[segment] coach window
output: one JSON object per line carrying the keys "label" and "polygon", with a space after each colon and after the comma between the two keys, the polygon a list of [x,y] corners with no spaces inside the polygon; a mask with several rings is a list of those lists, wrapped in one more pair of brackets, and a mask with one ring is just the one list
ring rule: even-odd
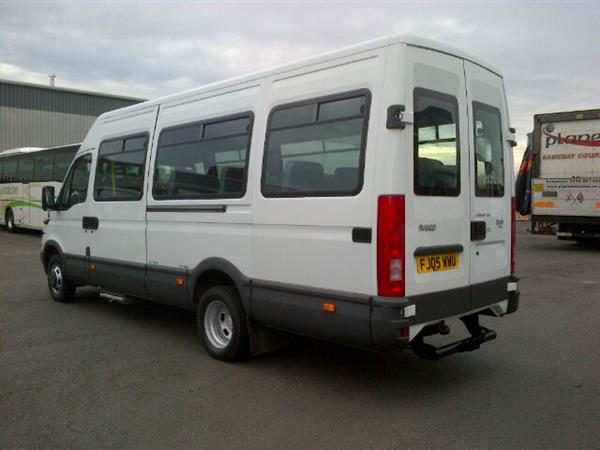
{"label": "coach window", "polygon": [[33,175],[33,179],[37,182],[43,182],[52,181],[54,169],[55,154],[44,154],[36,157],[34,167]]}
{"label": "coach window", "polygon": [[34,164],[34,158],[30,156],[26,156],[28,157],[23,157],[19,158],[18,171],[18,180],[23,183],[28,183],[32,180]]}
{"label": "coach window", "polygon": [[414,91],[414,125],[413,129],[414,149],[414,189],[416,194],[434,196],[458,196],[460,192],[460,175],[458,125],[458,104],[456,98],[452,96],[416,87]]}
{"label": "coach window", "polygon": [[475,175],[476,179],[475,188],[475,195],[481,197],[504,197],[504,167],[501,122],[500,112],[497,108],[478,102],[473,102],[474,130],[475,154]]}
{"label": "coach window", "polygon": [[267,197],[293,197],[316,196],[353,195],[360,191],[362,187],[369,104],[369,94],[366,90],[277,107],[271,112],[264,155],[262,181],[262,193]]}
{"label": "coach window", "polygon": [[242,115],[179,126],[163,130],[160,135],[156,158],[153,182],[153,195],[156,200],[177,199],[221,198],[238,198],[244,195],[246,188],[248,157],[252,124],[252,115],[248,113]]}
{"label": "coach window", "polygon": [[16,182],[17,178],[18,159],[10,159],[5,161],[4,165],[3,174],[3,181],[6,183],[11,183]]}
{"label": "coach window", "polygon": [[74,156],[74,152],[60,152],[55,155],[55,160],[53,180],[61,183],[64,179],[67,171],[72,161]]}
{"label": "coach window", "polygon": [[134,136],[108,140],[101,143],[98,152],[98,159],[94,184],[94,200],[99,201],[136,201],[141,199],[143,195],[144,173],[148,134]]}
{"label": "coach window", "polygon": [[88,154],[77,159],[74,163],[66,179],[60,194],[60,204],[63,208],[67,209],[76,204],[86,202],[92,157]]}

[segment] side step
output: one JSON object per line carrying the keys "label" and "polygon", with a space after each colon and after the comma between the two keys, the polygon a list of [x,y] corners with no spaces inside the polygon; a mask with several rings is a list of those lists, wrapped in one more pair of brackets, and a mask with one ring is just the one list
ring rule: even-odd
{"label": "side step", "polygon": [[497,335],[495,331],[486,328],[479,325],[479,314],[472,314],[472,315],[459,318],[465,325],[472,337],[467,338],[439,347],[424,342],[424,337],[439,334],[447,334],[448,328],[443,322],[425,327],[411,342],[411,347],[416,354],[424,359],[433,360],[438,360],[456,353],[471,351],[478,349],[481,344],[495,339]]}
{"label": "side step", "polygon": [[100,292],[99,297],[102,299],[108,300],[111,303],[117,303],[125,305],[129,305],[143,303],[146,301],[140,298],[135,297],[125,296],[118,294],[106,292]]}

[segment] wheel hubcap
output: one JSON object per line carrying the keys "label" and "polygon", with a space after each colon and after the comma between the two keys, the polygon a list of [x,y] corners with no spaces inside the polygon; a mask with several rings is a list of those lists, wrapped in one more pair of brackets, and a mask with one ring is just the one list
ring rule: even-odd
{"label": "wheel hubcap", "polygon": [[208,305],[204,315],[204,327],[206,335],[211,345],[219,349],[225,348],[231,341],[233,334],[233,322],[231,314],[226,304],[220,301],[216,300]]}
{"label": "wheel hubcap", "polygon": [[57,265],[53,265],[49,272],[49,285],[52,292],[55,296],[59,295],[61,291],[63,283],[63,278],[61,268]]}

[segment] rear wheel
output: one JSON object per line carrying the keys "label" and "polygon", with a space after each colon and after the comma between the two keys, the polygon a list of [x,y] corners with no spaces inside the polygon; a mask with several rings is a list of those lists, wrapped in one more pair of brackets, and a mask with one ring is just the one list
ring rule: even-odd
{"label": "rear wheel", "polygon": [[200,298],[197,311],[197,327],[204,346],[208,353],[214,358],[225,361],[230,361],[243,358],[248,355],[249,342],[246,321],[246,315],[236,290],[230,286],[216,286],[206,291]]}
{"label": "rear wheel", "polygon": [[75,287],[65,276],[62,260],[59,255],[53,255],[49,260],[47,268],[47,276],[49,291],[52,298],[58,302],[70,302],[74,297],[75,291]]}
{"label": "rear wheel", "polygon": [[11,209],[6,210],[5,219],[6,230],[10,233],[14,233],[15,231],[14,215]]}

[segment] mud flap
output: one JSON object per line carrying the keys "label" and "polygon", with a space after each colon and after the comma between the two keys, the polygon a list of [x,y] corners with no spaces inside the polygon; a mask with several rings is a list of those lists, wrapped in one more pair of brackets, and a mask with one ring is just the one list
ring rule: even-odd
{"label": "mud flap", "polygon": [[424,342],[425,337],[437,334],[448,334],[450,329],[442,322],[427,326],[411,341],[411,347],[416,354],[424,359],[433,360],[438,360],[456,353],[471,351],[478,349],[480,345],[497,337],[496,332],[481,326],[479,323],[479,314],[474,314],[460,318],[463,323],[471,335],[471,337],[438,347]]}
{"label": "mud flap", "polygon": [[286,334],[278,331],[265,328],[257,325],[253,323],[249,323],[249,338],[250,354],[255,356],[278,350],[287,346],[288,344],[288,338]]}

